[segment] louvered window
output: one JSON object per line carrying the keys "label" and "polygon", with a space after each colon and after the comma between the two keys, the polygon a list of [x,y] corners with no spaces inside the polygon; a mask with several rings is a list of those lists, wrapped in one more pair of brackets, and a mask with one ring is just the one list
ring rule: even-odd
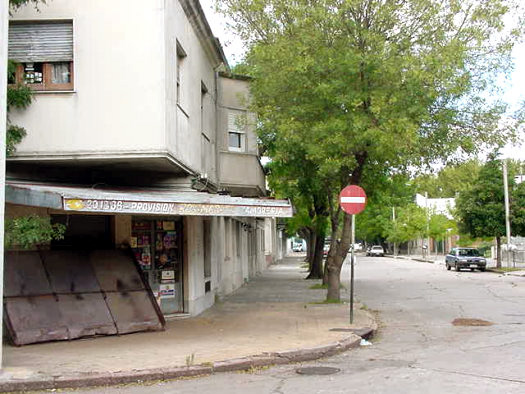
{"label": "louvered window", "polygon": [[73,90],[73,26],[72,21],[60,21],[58,22],[11,22],[9,29],[9,44],[8,49],[9,59],[18,62],[15,83],[26,83],[35,90]]}

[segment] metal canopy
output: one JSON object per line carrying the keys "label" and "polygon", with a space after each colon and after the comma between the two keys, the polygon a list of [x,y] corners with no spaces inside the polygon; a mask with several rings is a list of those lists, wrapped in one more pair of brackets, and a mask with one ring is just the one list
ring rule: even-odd
{"label": "metal canopy", "polygon": [[245,198],[191,191],[186,192],[180,191],[141,189],[102,189],[44,184],[28,184],[13,182],[7,182],[6,189],[6,202],[15,204],[44,207],[74,212],[87,212],[113,214],[129,214],[199,216],[273,217],[293,217],[293,210],[290,202],[285,200]]}

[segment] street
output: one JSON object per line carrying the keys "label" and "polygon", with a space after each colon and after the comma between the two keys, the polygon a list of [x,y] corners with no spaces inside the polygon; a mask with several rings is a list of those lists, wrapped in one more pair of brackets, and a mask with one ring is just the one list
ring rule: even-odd
{"label": "street", "polygon": [[[525,391],[525,335],[523,328],[525,321],[525,278],[500,275],[488,272],[446,271],[444,265],[391,259],[359,256],[356,266],[356,296],[369,310],[377,311],[380,323],[379,333],[370,346],[364,346],[330,358],[299,365],[287,365],[239,373],[220,373],[207,377],[167,382],[80,391],[88,393],[282,393],[422,393],[521,393]],[[324,376],[297,375],[296,369],[305,366],[337,367],[341,372]],[[453,326],[452,321],[457,318],[472,318],[493,322],[492,326]],[[349,275],[347,263],[342,274],[345,283]]]}

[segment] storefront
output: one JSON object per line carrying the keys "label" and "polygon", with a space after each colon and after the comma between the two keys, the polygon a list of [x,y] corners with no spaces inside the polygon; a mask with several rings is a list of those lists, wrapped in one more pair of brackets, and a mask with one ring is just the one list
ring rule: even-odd
{"label": "storefront", "polygon": [[[259,223],[278,217],[292,217],[292,208],[288,201],[268,199],[250,199],[196,192],[179,192],[144,190],[115,190],[35,184],[10,183],[6,186],[7,215],[25,215],[30,213],[49,216],[54,221],[64,223],[67,229],[64,240],[50,244],[51,251],[69,251],[86,257],[92,267],[104,270],[105,265],[93,260],[104,250],[125,253],[141,275],[145,289],[164,316],[183,313],[195,315],[214,304],[216,297],[232,292],[264,268],[264,225]],[[124,298],[127,290],[120,288],[120,280],[116,276],[112,288]],[[51,269],[50,263],[44,259],[43,268],[48,276]]]}

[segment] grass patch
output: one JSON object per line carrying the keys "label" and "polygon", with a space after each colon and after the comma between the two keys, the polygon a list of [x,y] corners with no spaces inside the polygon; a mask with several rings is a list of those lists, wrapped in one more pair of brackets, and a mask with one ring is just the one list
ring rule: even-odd
{"label": "grass patch", "polygon": [[[328,284],[324,284],[318,283],[320,284],[316,284],[309,287],[309,289],[315,289],[313,290],[322,289],[328,289]],[[342,289],[346,289],[346,287],[342,284],[340,284],[339,288]]]}
{"label": "grass patch", "polygon": [[521,271],[525,269],[523,268],[506,267],[503,267],[499,268],[490,268],[491,271],[501,273],[511,272],[516,271]]}
{"label": "grass patch", "polygon": [[328,304],[343,304],[345,303],[344,300],[335,300],[329,299],[327,300],[320,301],[314,302],[309,303],[312,304],[317,305]]}
{"label": "grass patch", "polygon": [[317,284],[316,284],[309,287],[309,289],[327,289],[328,287],[328,285],[326,284],[324,285],[321,283]]}

